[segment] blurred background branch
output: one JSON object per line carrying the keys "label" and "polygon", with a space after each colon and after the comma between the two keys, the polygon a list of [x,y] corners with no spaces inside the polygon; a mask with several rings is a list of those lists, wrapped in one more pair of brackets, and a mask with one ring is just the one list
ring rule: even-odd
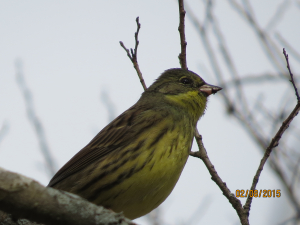
{"label": "blurred background branch", "polygon": [[50,178],[56,173],[57,169],[57,168],[56,164],[49,147],[43,125],[41,121],[38,117],[34,107],[32,96],[32,94],[30,90],[26,84],[23,69],[23,65],[21,60],[17,59],[15,62],[16,74],[16,80],[24,99],[27,115],[30,123],[33,127],[38,141],[41,152],[44,158],[47,171],[49,178]]}
{"label": "blurred background branch", "polygon": [[108,123],[109,123],[114,119],[116,118],[116,111],[115,106],[112,100],[111,99],[109,92],[104,87],[101,91],[100,96],[101,101],[104,105],[107,111],[108,115]]}
{"label": "blurred background branch", "polygon": [[0,129],[0,144],[4,138],[7,134],[9,130],[10,126],[9,128],[9,123],[6,121],[4,121]]}

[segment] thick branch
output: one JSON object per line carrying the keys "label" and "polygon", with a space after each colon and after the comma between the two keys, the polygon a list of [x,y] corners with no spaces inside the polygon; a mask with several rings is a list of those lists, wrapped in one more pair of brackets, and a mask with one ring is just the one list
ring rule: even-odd
{"label": "thick branch", "polygon": [[98,224],[105,225],[133,225],[134,223],[127,219],[120,213],[115,213],[101,206],[97,206],[83,199],[78,196],[54,189],[45,187],[33,180],[24,176],[0,168],[0,210],[12,214],[17,218],[28,219],[40,223],[62,225],[94,225]]}

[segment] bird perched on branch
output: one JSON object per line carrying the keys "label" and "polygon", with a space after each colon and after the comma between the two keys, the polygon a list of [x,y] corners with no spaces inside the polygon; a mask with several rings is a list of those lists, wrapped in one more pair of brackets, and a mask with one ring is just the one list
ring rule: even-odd
{"label": "bird perched on branch", "polygon": [[149,213],[163,202],[171,192],[178,180],[185,165],[190,152],[197,122],[204,113],[208,96],[219,91],[220,87],[207,84],[202,78],[192,71],[181,69],[168,69],[142,94],[138,102],[121,114],[98,133],[90,142],[59,170],[51,180],[48,186],[70,192],[78,195],[96,204],[111,209],[116,212],[123,212],[126,217],[134,219]]}

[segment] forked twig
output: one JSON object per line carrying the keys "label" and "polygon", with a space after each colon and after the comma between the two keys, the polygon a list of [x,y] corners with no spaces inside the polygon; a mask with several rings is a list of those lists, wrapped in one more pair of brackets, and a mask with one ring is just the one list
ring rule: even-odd
{"label": "forked twig", "polygon": [[139,22],[139,17],[136,18],[137,27],[137,31],[135,33],[135,46],[134,51],[131,47],[130,52],[125,46],[122,41],[119,42],[121,46],[127,53],[127,55],[130,59],[131,60],[138,75],[141,83],[145,91],[147,89],[146,85],[139,67],[137,60],[137,51],[139,43],[138,36],[141,25]]}

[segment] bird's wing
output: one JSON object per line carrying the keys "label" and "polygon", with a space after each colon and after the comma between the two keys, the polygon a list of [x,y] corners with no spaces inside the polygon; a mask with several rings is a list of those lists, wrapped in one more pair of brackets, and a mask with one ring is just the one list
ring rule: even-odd
{"label": "bird's wing", "polygon": [[48,185],[49,187],[53,187],[59,182],[80,170],[84,168],[88,165],[104,157],[108,154],[119,148],[120,146],[124,146],[128,140],[132,140],[132,137],[137,136],[139,131],[135,127],[137,124],[141,129],[145,129],[153,124],[153,122],[156,122],[161,119],[161,116],[157,113],[152,114],[152,117],[147,119],[143,118],[142,114],[149,110],[142,107],[138,107],[134,105],[126,111],[119,116],[98,133],[91,141],[91,142],[80,151],[63,166],[53,177]]}

